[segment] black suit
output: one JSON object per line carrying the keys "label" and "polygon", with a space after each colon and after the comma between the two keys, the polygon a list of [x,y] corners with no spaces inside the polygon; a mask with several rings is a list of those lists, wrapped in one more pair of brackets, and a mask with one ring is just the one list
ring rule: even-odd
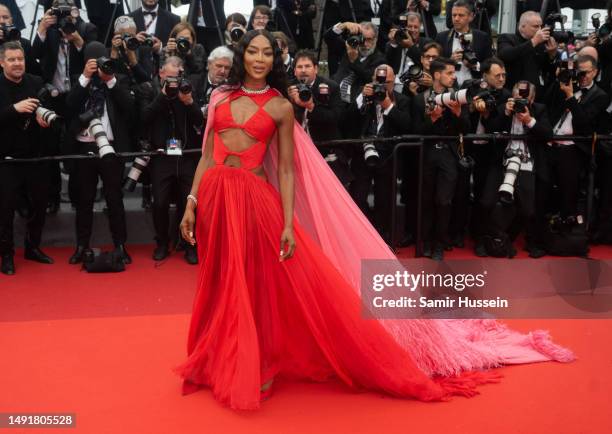
{"label": "black suit", "polygon": [[[223,36],[225,29],[226,18],[224,10],[224,0],[215,0],[214,7],[211,0],[196,0],[191,3],[188,15],[188,19],[190,23],[196,31],[197,35],[197,39],[205,48],[207,52],[211,52],[215,48],[224,44],[225,40],[219,40],[219,33],[218,28]],[[199,8],[202,10],[202,15],[206,27],[202,27],[198,24]],[[217,14],[216,19],[214,12]],[[217,22],[219,26],[217,28]]]}
{"label": "black suit", "polygon": [[[557,85],[553,84],[547,93],[546,100],[553,126],[557,125],[566,112],[571,113],[573,134],[589,136],[600,129],[605,127],[605,110],[609,103],[609,96],[595,84],[579,101],[574,97],[566,99],[564,94]],[[575,215],[577,211],[577,204],[579,192],[579,186],[580,172],[585,162],[585,155],[590,155],[590,143],[582,143],[574,145],[547,146],[547,162],[551,177],[546,191],[550,191],[552,184],[556,179],[561,195],[561,213],[565,216]]]}
{"label": "black suit", "polygon": [[[57,28],[52,27],[48,29],[44,42],[40,38],[37,33],[32,46],[32,53],[40,62],[43,80],[48,83],[52,82],[57,66],[58,56],[60,49],[61,34]],[[71,42],[68,46],[68,54],[69,71],[72,85],[82,72],[85,64],[83,56],[83,50],[88,43],[97,40],[97,28],[92,24],[80,20],[77,25],[77,29],[84,41],[84,45],[79,51]]]}
{"label": "black suit", "polygon": [[[165,149],[167,140],[173,138],[181,140],[183,144],[183,149],[192,149],[201,147],[201,141],[197,140],[197,131],[201,131],[203,124],[203,114],[194,96],[194,101],[190,106],[186,106],[177,98],[171,100],[162,93],[158,77],[151,82],[144,83],[138,87],[138,103],[141,122],[149,134],[149,139],[153,149]],[[150,162],[153,198],[153,218],[156,234],[156,240],[158,244],[167,246],[169,241],[169,206],[173,199],[172,194],[175,190],[179,193],[176,199],[177,209],[182,210],[186,207],[186,198],[191,189],[194,175],[198,160],[197,156],[153,157]]]}
{"label": "black suit", "polygon": [[[423,25],[426,30],[425,35],[430,38],[435,39],[437,35],[437,30],[434,19],[434,16],[439,16],[441,12],[441,0],[430,0],[429,3],[429,10],[423,11],[423,14],[421,14],[422,22],[424,16],[424,21]],[[393,16],[395,16],[406,11],[408,4],[409,0],[401,0],[396,3],[398,7]],[[419,9],[415,9],[417,13],[420,13]]]}
{"label": "black suit", "polygon": [[[387,143],[381,143],[376,145],[381,161],[380,165],[374,168],[367,167],[364,158],[363,146],[356,146],[352,148],[351,170],[355,178],[349,189],[350,194],[361,209],[371,220],[383,237],[389,242],[391,234],[390,224],[392,207],[391,192],[392,184],[396,182],[392,175],[392,167],[393,161],[390,157],[395,144]],[[390,137],[410,133],[410,100],[404,95],[393,91],[394,106],[387,115],[383,115],[383,126],[376,132],[377,125],[376,104],[364,105],[360,110],[356,103],[352,103],[349,110],[353,112],[352,118],[357,122],[352,124],[354,129],[358,125],[362,128],[364,136]],[[371,212],[367,199],[370,191],[372,181],[374,181],[374,213]]]}
{"label": "black suit", "polygon": [[[401,66],[402,53],[405,49],[399,46],[394,47],[389,41],[386,45],[385,55],[387,64],[392,67],[396,74],[402,73],[399,70]],[[424,46],[428,43],[432,42],[432,40],[424,37],[420,37],[417,43],[410,48],[407,49],[407,55],[415,64],[421,64],[421,58]]]}
{"label": "black suit", "polygon": [[[45,220],[45,212],[47,204],[47,192],[48,186],[47,163],[22,163],[18,164],[0,164],[0,255],[13,255],[13,223],[14,213],[18,200],[18,195],[24,188],[30,200],[33,212],[32,218],[28,219],[27,224],[26,246],[39,247],[41,240],[41,235]],[[0,76],[0,160],[6,157],[21,158],[33,158],[41,156],[44,149],[41,142],[41,130],[33,114],[18,113],[12,105],[27,98],[36,97],[43,84],[40,77],[25,73],[21,83],[17,84],[7,79],[3,73]]]}
{"label": "black suit", "polygon": [[[492,43],[490,35],[476,29],[472,29],[471,32],[473,36],[473,39],[471,43],[471,47],[479,61],[481,62],[492,56]],[[453,53],[453,43],[456,31],[452,30],[448,30],[438,34],[435,41],[442,45],[443,49],[442,56],[445,57],[450,58]]]}
{"label": "black suit", "polygon": [[[103,189],[109,213],[109,222],[113,241],[116,246],[124,244],[127,238],[126,224],[122,190],[122,180],[124,165],[122,161],[114,155],[108,155],[103,158],[80,160],[76,162],[73,175],[77,186],[76,233],[78,246],[89,246],[92,231],[93,219],[93,207],[99,175],[103,182]],[[127,152],[132,151],[130,129],[134,122],[134,110],[135,98],[129,87],[129,80],[125,77],[118,77],[115,86],[109,90],[106,84],[100,83],[100,87],[105,87],[105,105],[114,138],[112,145],[116,152]],[[74,114],[67,132],[68,151],[80,153],[97,152],[97,147],[95,143],[77,141],[77,136],[84,128],[78,120],[78,114],[85,112],[87,102],[90,97],[92,82],[85,88],[77,81],[66,98],[67,107]]]}
{"label": "black suit", "polygon": [[531,41],[524,39],[518,32],[515,34],[503,34],[499,36],[498,43],[498,56],[505,62],[507,73],[506,88],[511,89],[519,80],[526,80],[537,86],[536,96],[538,101],[542,99],[543,95],[542,93],[548,76],[553,68],[552,61],[546,52],[543,44],[533,48]]}
{"label": "black suit", "polygon": [[295,8],[295,4],[293,0],[278,0],[277,5],[277,15],[276,19],[278,28],[294,40],[298,49],[314,48],[314,42],[312,20],[315,18],[317,9],[314,0],[301,0],[300,5],[301,16],[294,13]]}
{"label": "black suit", "polygon": [[[161,40],[163,45],[166,45],[171,31],[174,27],[174,26],[180,22],[180,17],[172,13],[161,7],[158,8],[156,26],[154,36]],[[144,14],[142,7],[133,11],[129,14],[134,20],[136,24],[138,32],[146,31]]]}
{"label": "black suit", "polygon": [[[538,233],[542,233],[541,226],[543,222],[542,199],[546,193],[539,191],[543,181],[548,178],[548,170],[546,162],[546,142],[551,138],[553,133],[546,106],[542,104],[535,103],[529,107],[530,114],[537,121],[532,128],[524,127],[524,134],[530,138],[523,142],[532,159],[533,171],[520,170],[514,186],[514,206],[510,207],[498,204],[499,195],[498,190],[503,181],[505,169],[503,165],[505,152],[508,141],[502,140],[485,146],[491,146],[491,159],[489,160],[487,177],[480,204],[485,214],[485,221],[480,223],[488,234],[497,237],[508,232],[514,220],[517,215],[526,229],[526,240],[528,245],[542,245]],[[494,119],[490,130],[501,132],[512,132],[513,116],[505,116],[505,104],[500,104],[497,111],[501,114]],[[509,238],[513,239],[518,233],[512,233]]]}

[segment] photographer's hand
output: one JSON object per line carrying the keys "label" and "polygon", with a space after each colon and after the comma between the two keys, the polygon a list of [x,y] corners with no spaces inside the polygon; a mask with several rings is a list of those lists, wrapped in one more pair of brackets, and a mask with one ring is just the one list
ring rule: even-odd
{"label": "photographer's hand", "polygon": [[442,116],[444,111],[444,108],[438,105],[436,105],[434,109],[428,112],[427,112],[430,117],[432,123],[434,123],[438,121]]}
{"label": "photographer's hand", "polygon": [[430,4],[428,0],[420,0],[420,2],[419,2],[422,9],[426,11],[429,11],[429,6]]}
{"label": "photographer's hand", "polygon": [[88,79],[91,79],[98,69],[97,63],[97,59],[89,59],[86,63],[83,71],[83,75]]}
{"label": "photographer's hand", "polygon": [[408,88],[411,93],[415,96],[417,95],[418,91],[419,84],[413,81],[412,81],[408,84]]}
{"label": "photographer's hand", "polygon": [[531,114],[530,113],[528,107],[525,107],[525,111],[522,113],[517,114],[517,117],[520,122],[525,125],[528,125],[532,120]]}
{"label": "photographer's hand", "polygon": [[531,42],[534,48],[541,44],[547,42],[550,38],[550,29],[546,27],[543,27],[538,30],[535,35],[531,38]]}
{"label": "photographer's hand", "polygon": [[185,93],[179,92],[178,97],[179,99],[185,106],[189,106],[193,104],[193,96],[191,92],[187,93]]}
{"label": "photographer's hand", "polygon": [[167,44],[164,48],[166,55],[172,55],[175,53],[176,53],[177,48],[176,39],[174,38],[169,38]]}
{"label": "photographer's hand", "polygon": [[565,94],[566,98],[567,99],[568,99],[574,96],[574,90],[573,81],[569,80],[571,81],[567,84],[560,82],[559,83],[560,90]]}
{"label": "photographer's hand", "polygon": [[383,110],[386,110],[394,104],[392,93],[390,96],[389,92],[386,92],[386,96],[384,100],[381,102],[381,106]]}
{"label": "photographer's hand", "polygon": [[51,9],[49,9],[42,18],[38,27],[38,33],[44,38],[49,28],[57,24],[57,16],[53,15]]}
{"label": "photographer's hand", "polygon": [[426,72],[423,72],[423,76],[418,82],[419,85],[426,87],[428,87],[428,88],[433,86],[433,80],[431,76],[431,75]]}
{"label": "photographer's hand", "polygon": [[369,83],[365,85],[362,90],[362,93],[365,98],[369,98],[373,96],[374,95],[373,86],[371,83]]}
{"label": "photographer's hand", "polygon": [[114,36],[113,37],[111,41],[111,51],[110,56],[112,59],[116,59],[120,57],[120,53],[119,51],[121,47],[125,47],[121,35],[118,34]]}
{"label": "photographer's hand", "polygon": [[461,63],[463,59],[463,50],[456,50],[452,53],[451,58],[455,63]]}
{"label": "photographer's hand", "polygon": [[558,45],[557,41],[553,38],[551,37],[547,42],[546,40],[545,49],[547,53],[548,53],[550,58],[553,59],[557,56]]}
{"label": "photographer's hand", "polygon": [[473,106],[475,110],[482,114],[487,114],[488,112],[486,108],[486,104],[484,100],[478,96],[476,96],[473,100]]}
{"label": "photographer's hand", "polygon": [[350,63],[353,63],[358,59],[359,55],[358,49],[352,47],[348,44],[344,44],[346,45],[347,58],[348,57]]}
{"label": "photographer's hand", "polygon": [[35,98],[27,98],[18,102],[13,105],[15,109],[18,113],[33,113],[37,108],[39,104],[39,100]]}
{"label": "photographer's hand", "polygon": [[509,117],[511,117],[513,113],[515,103],[513,98],[509,98],[506,103],[505,110],[505,115]]}
{"label": "photographer's hand", "polygon": [[36,120],[40,127],[44,128],[48,128],[50,125],[45,121],[44,121],[42,117],[37,114],[36,116]]}
{"label": "photographer's hand", "polygon": [[67,41],[71,43],[79,50],[85,45],[84,41],[80,34],[76,31],[70,34],[64,34],[60,29],[60,31]]}
{"label": "photographer's hand", "polygon": [[341,24],[340,28],[343,30],[348,30],[350,34],[355,35],[360,34],[361,32],[361,27],[359,24],[351,22],[345,22]]}

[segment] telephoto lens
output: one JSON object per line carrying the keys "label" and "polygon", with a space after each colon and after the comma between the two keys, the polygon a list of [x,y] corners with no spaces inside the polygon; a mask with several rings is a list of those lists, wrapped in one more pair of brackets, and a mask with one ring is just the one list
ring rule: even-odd
{"label": "telephoto lens", "polygon": [[519,172],[521,164],[521,158],[517,155],[511,154],[505,163],[504,179],[498,190],[499,200],[502,204],[508,205],[513,203],[514,199],[515,182]]}
{"label": "telephoto lens", "polygon": [[122,40],[125,42],[127,49],[134,51],[140,46],[140,43],[137,37],[128,33],[126,33],[122,35]]}
{"label": "telephoto lens", "polygon": [[[143,171],[145,170],[148,165],[150,161],[151,156],[142,156],[135,158],[126,178],[124,182],[123,189],[128,192],[133,192]],[[140,140],[140,147],[143,152],[148,152],[151,148],[149,142],[145,140]]]}
{"label": "telephoto lens", "polygon": [[38,116],[49,125],[49,126],[54,127],[59,119],[59,117],[56,112],[53,111],[45,108],[39,105],[36,110],[35,112],[37,116]]}
{"label": "telephoto lens", "polygon": [[106,57],[101,57],[97,59],[97,65],[100,70],[105,74],[109,75],[113,75],[115,72],[115,63],[113,59]]}
{"label": "telephoto lens", "polygon": [[387,96],[386,80],[387,78],[387,71],[386,67],[380,67],[376,69],[376,74],[375,76],[376,80],[373,84],[373,91],[374,93],[373,98],[376,102],[380,102],[384,101]]}
{"label": "telephoto lens", "polygon": [[110,155],[115,155],[115,151],[109,140],[99,117],[93,110],[89,110],[79,116],[79,121],[82,125],[86,125],[90,135],[94,137],[98,150],[98,154],[100,158],[103,158]]}

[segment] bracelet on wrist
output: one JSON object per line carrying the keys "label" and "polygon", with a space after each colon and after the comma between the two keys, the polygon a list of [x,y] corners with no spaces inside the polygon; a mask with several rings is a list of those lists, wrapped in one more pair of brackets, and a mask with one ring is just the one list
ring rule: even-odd
{"label": "bracelet on wrist", "polygon": [[190,194],[187,196],[187,200],[191,200],[194,204],[196,208],[198,204],[197,198],[194,195]]}

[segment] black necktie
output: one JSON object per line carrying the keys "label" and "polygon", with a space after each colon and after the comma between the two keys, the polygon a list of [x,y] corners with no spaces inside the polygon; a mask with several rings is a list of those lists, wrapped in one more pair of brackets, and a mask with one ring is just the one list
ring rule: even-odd
{"label": "black necktie", "polygon": [[152,17],[153,18],[155,18],[157,14],[155,11],[143,11],[143,15],[146,16],[148,15]]}

